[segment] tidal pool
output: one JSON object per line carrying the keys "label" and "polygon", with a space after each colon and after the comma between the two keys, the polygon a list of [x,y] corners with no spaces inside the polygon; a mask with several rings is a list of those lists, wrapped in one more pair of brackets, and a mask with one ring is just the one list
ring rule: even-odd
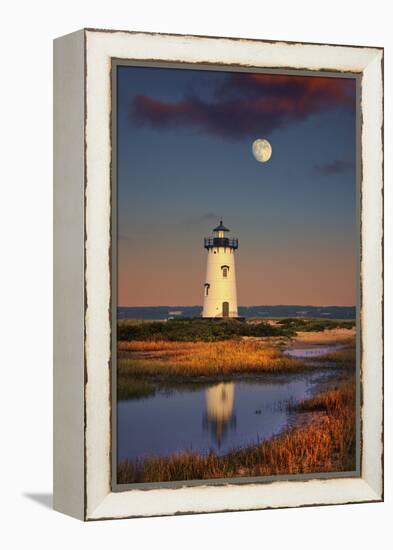
{"label": "tidal pool", "polygon": [[244,380],[206,384],[188,384],[186,388],[176,385],[162,389],[158,388],[155,395],[136,400],[119,401],[117,407],[117,448],[118,460],[142,458],[148,456],[169,455],[173,453],[187,450],[196,451],[206,454],[213,450],[216,454],[224,454],[230,450],[261,442],[287,429],[296,419],[296,413],[292,412],[288,405],[309,397],[318,389],[320,383],[334,381],[336,373],[334,369],[320,369],[296,374],[277,374],[248,381]]}

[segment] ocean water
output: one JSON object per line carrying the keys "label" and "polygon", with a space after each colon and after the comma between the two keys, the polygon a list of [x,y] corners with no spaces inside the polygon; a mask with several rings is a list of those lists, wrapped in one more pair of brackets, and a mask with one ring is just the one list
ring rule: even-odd
{"label": "ocean water", "polygon": [[[259,306],[251,306],[247,307],[241,306],[237,309],[240,317],[251,318],[255,317],[264,318],[295,317],[303,317],[333,319],[355,319],[356,315],[356,306],[331,306],[325,307],[298,305],[289,305],[266,306],[263,305]],[[202,313],[202,306],[180,306],[133,307],[118,307],[117,311],[118,315],[118,319],[131,319],[162,320],[173,318],[200,317]]]}

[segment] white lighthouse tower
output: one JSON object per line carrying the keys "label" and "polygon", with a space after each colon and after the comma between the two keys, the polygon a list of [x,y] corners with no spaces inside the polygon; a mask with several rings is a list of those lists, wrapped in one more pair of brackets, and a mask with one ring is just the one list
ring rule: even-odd
{"label": "white lighthouse tower", "polygon": [[202,317],[206,318],[238,318],[237,303],[236,281],[235,264],[235,251],[238,247],[238,239],[230,238],[226,235],[229,231],[222,222],[213,230],[214,236],[210,237],[204,239],[204,246],[207,250],[207,262],[206,277],[204,287],[204,300]]}

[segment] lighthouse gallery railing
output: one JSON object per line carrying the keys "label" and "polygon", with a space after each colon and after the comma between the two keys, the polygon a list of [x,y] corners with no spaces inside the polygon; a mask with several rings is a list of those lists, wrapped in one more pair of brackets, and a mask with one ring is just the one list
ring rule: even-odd
{"label": "lighthouse gallery railing", "polygon": [[238,247],[238,239],[211,237],[207,237],[209,238],[204,238],[204,247],[208,249],[208,248],[219,247],[227,247],[235,249],[239,248]]}

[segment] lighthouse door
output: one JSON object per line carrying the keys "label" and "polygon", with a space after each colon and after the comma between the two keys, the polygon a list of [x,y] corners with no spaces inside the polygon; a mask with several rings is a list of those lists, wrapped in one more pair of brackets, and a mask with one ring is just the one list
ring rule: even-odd
{"label": "lighthouse door", "polygon": [[229,301],[228,303],[227,301],[222,303],[222,316],[224,317],[228,317],[229,315]]}

